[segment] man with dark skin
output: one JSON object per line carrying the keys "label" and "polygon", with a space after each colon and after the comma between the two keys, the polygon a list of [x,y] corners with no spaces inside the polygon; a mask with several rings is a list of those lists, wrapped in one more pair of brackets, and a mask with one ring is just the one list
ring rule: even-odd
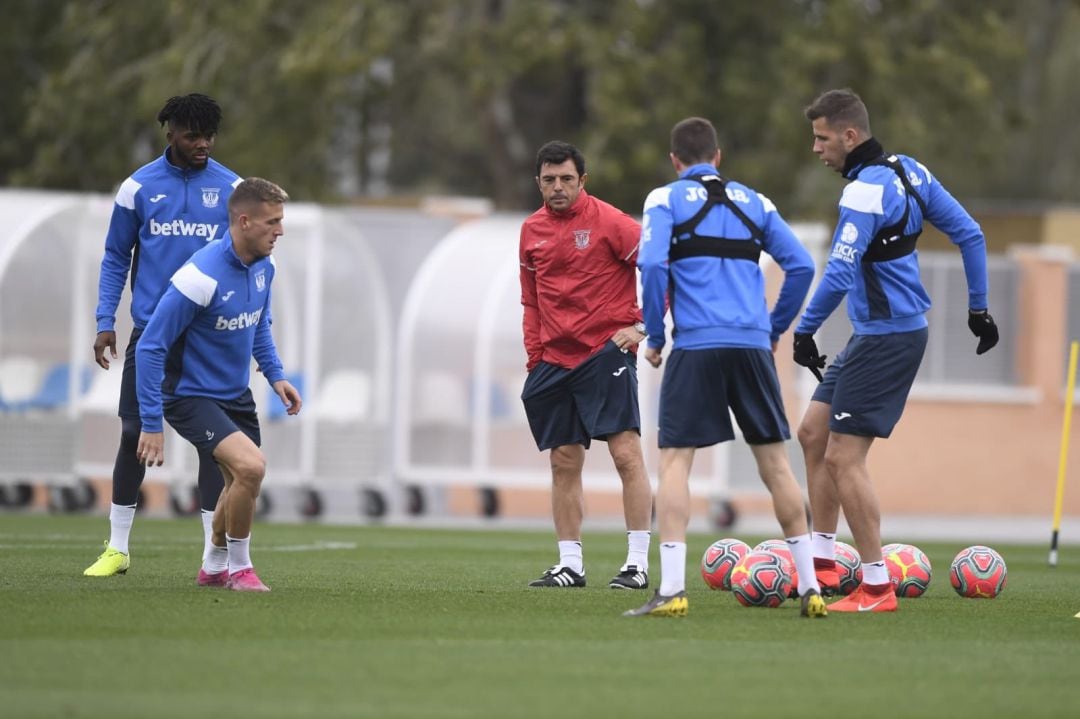
{"label": "man with dark skin", "polygon": [[[101,556],[83,572],[86,576],[107,577],[125,573],[130,566],[129,538],[145,468],[135,454],[141,428],[136,393],[135,346],[173,273],[197,250],[224,235],[228,227],[227,200],[241,178],[210,157],[221,120],[221,109],[214,100],[200,93],[171,97],[158,114],[157,121],[167,128],[165,153],[133,173],[121,185],[117,193],[101,266],[94,349],[96,363],[106,371],[118,357],[115,327],[116,311],[130,274],[133,329],[125,354],[119,406],[122,436],[114,465],[109,539]],[[210,539],[213,510],[223,486],[222,474],[211,455],[200,453],[198,481],[204,533],[203,567],[199,571],[199,583],[215,583],[206,577],[221,576],[227,561],[224,551],[215,550]]]}

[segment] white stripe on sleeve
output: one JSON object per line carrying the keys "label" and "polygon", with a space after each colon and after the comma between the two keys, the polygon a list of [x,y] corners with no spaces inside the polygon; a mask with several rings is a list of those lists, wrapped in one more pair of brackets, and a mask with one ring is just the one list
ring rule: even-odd
{"label": "white stripe on sleeve", "polygon": [[205,274],[191,262],[184,265],[173,275],[171,282],[184,296],[202,307],[206,307],[210,304],[218,284],[217,280]]}
{"label": "white stripe on sleeve", "polygon": [[651,191],[645,200],[643,213],[647,213],[651,209],[657,206],[670,207],[670,196],[672,188],[665,186],[666,187],[657,188]]}
{"label": "white stripe on sleeve", "polygon": [[882,215],[883,211],[882,205],[884,186],[872,184],[857,180],[852,182],[845,188],[840,201],[840,207],[860,212]]}
{"label": "white stripe on sleeve", "polygon": [[116,204],[126,209],[130,210],[134,210],[134,196],[143,185],[129,176],[121,185],[117,192],[115,200]]}

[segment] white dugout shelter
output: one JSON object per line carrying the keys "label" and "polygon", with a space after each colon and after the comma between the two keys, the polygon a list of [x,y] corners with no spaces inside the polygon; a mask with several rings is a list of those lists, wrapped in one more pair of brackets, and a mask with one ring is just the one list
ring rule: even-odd
{"label": "white dugout shelter", "polygon": [[80,247],[86,239],[83,222],[90,199],[85,195],[36,191],[0,191],[0,214],[8,231],[0,239],[0,480],[74,481],[78,410],[71,398],[80,396],[88,388],[89,374],[86,350],[93,341],[84,333],[85,344],[75,344],[81,328],[73,312],[87,280],[80,264]]}

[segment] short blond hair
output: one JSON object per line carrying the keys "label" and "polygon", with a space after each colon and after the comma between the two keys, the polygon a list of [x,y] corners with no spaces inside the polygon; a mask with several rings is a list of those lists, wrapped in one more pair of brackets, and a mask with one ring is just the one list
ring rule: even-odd
{"label": "short blond hair", "polygon": [[230,219],[240,214],[240,208],[259,203],[284,204],[290,197],[281,187],[270,181],[259,177],[251,177],[245,179],[236,186],[227,202]]}

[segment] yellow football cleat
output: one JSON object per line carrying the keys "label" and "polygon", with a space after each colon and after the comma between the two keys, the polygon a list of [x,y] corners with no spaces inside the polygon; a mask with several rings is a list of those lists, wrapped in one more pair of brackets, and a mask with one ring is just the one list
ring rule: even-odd
{"label": "yellow football cleat", "polygon": [[84,571],[84,576],[103,577],[126,573],[130,565],[129,555],[120,552],[110,547],[106,540],[105,550],[92,565]]}
{"label": "yellow football cleat", "polygon": [[801,598],[801,604],[800,615],[804,617],[819,618],[827,617],[828,613],[827,605],[816,590],[811,590]]}
{"label": "yellow football cleat", "polygon": [[657,590],[647,603],[636,609],[624,612],[622,616],[647,616],[670,617],[685,617],[688,612],[688,598],[685,591],[681,591],[671,596],[663,596]]}

